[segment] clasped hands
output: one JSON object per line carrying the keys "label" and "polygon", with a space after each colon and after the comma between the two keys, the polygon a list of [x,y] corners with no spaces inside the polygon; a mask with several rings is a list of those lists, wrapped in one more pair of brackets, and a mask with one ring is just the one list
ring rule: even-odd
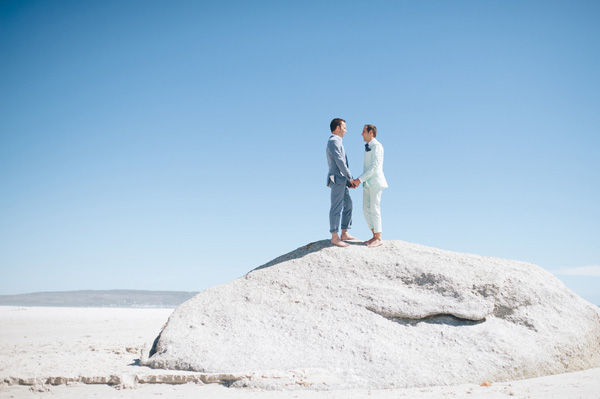
{"label": "clasped hands", "polygon": [[351,188],[355,188],[359,186],[360,184],[360,180],[358,179],[352,179],[354,180],[350,180],[349,183],[348,187]]}

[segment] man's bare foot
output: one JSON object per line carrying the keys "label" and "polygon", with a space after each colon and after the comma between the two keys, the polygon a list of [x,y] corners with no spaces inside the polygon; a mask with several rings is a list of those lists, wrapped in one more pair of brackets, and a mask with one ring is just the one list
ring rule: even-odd
{"label": "man's bare foot", "polygon": [[345,233],[344,232],[341,236],[341,240],[356,240],[358,239],[354,237],[349,234]]}
{"label": "man's bare foot", "polygon": [[371,229],[372,234],[373,232],[373,237],[367,241],[365,241],[365,243],[367,246],[374,241],[377,237],[376,232],[375,234],[374,229]]}
{"label": "man's bare foot", "polygon": [[383,245],[383,241],[380,239],[378,238],[376,239],[370,243],[368,245],[369,248],[373,248],[378,247],[382,245]]}
{"label": "man's bare foot", "polygon": [[332,238],[331,243],[339,247],[348,247],[349,245],[349,244],[336,237],[337,238]]}

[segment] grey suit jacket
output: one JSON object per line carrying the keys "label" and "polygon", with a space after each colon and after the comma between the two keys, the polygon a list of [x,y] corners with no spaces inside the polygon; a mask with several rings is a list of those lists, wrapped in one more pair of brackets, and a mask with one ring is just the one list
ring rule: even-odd
{"label": "grey suit jacket", "polygon": [[329,170],[327,178],[327,186],[334,184],[346,185],[347,181],[352,179],[352,175],[349,169],[347,157],[343,146],[341,137],[332,134],[329,139],[327,144],[326,153],[328,162]]}

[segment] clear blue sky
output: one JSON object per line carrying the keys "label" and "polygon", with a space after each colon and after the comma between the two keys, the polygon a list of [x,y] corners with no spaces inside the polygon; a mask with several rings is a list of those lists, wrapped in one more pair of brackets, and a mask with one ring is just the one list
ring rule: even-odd
{"label": "clear blue sky", "polygon": [[[386,152],[384,169],[390,185],[382,199],[384,239],[398,239],[455,251],[529,261],[556,273],[574,292],[600,305],[600,2],[596,1],[155,1],[52,1],[0,1],[0,294],[86,289],[199,290],[234,279],[275,257],[313,241],[328,238],[329,189],[325,185],[327,169],[325,150],[331,118],[343,117],[349,130],[344,140],[354,175],[362,173],[362,125],[375,123]],[[362,215],[362,191],[351,192],[356,206],[353,234],[366,240],[370,235]]]}

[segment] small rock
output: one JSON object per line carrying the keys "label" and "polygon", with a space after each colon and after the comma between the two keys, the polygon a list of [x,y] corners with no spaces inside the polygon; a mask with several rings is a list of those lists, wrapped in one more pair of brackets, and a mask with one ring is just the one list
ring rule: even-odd
{"label": "small rock", "polygon": [[120,383],[115,386],[115,388],[119,390],[126,389],[135,389],[139,387],[137,375],[133,374],[123,374],[120,378]]}
{"label": "small rock", "polygon": [[32,392],[49,392],[50,390],[50,388],[45,384],[35,384],[31,386],[29,390]]}

